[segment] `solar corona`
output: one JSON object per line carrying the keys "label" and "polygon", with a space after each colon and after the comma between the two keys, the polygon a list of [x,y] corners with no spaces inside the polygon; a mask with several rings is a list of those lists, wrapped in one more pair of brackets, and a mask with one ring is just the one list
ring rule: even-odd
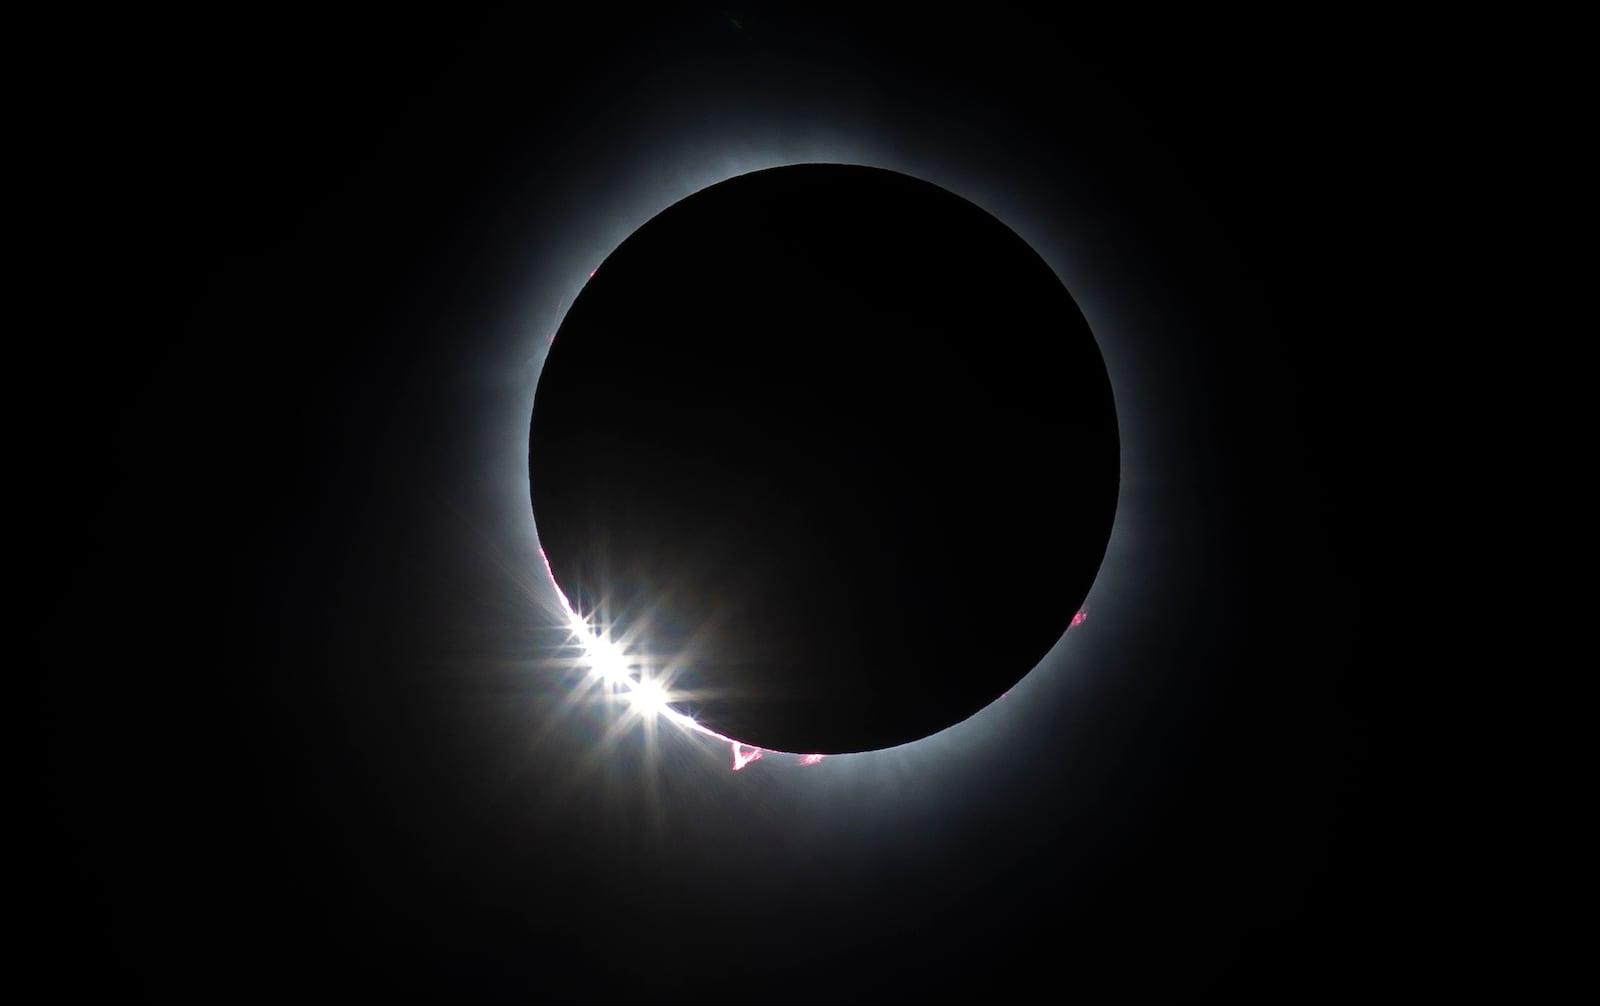
{"label": "solar corona", "polygon": [[[624,722],[686,730],[729,744],[736,771],[769,752],[790,752],[803,764],[910,743],[967,719],[1004,695],[1077,623],[1108,543],[1116,507],[1120,448],[1109,380],[1094,337],[1071,295],[1035,250],[991,214],[939,186],[887,169],[819,162],[749,172],[701,190],[649,219],[589,273],[553,337],[539,378],[529,439],[529,480],[541,554],[586,681],[611,695]],[[998,632],[986,596],[1005,612]]]}

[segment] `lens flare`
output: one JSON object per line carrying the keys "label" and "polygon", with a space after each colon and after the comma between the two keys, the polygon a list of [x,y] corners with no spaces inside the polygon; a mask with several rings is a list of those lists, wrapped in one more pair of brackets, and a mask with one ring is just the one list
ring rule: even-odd
{"label": "lens flare", "polygon": [[[547,558],[541,548],[540,556],[562,603],[573,642],[581,651],[585,677],[591,686],[605,689],[622,699],[628,712],[648,727],[669,723],[687,732],[703,735],[730,745],[733,771],[739,771],[772,752],[739,741],[710,729],[672,706],[693,696],[676,693],[671,687],[671,678],[652,671],[647,656],[630,652],[628,647],[611,638],[607,627],[594,623],[577,612],[555,580]],[[825,760],[823,753],[794,754],[798,765],[813,766]],[[1088,616],[1085,608],[1077,612],[1070,621],[1069,628],[1082,624]]]}
{"label": "lens flare", "polygon": [[641,680],[636,688],[629,693],[628,699],[633,709],[642,715],[652,717],[658,715],[667,708],[668,694],[666,690],[659,682],[648,680]]}

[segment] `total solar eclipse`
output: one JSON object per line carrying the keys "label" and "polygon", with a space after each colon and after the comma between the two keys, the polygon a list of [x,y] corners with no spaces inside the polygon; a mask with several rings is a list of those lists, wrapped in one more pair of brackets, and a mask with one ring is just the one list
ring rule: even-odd
{"label": "total solar eclipse", "polygon": [[534,519],[551,574],[575,613],[630,653],[676,711],[717,734],[766,749],[826,753],[872,750],[912,741],[962,721],[1007,692],[1057,643],[1087,596],[1108,544],[1119,492],[1119,440],[1111,384],[1093,333],[1067,288],[1029,244],[983,209],[938,186],[881,168],[807,163],[753,172],[713,185],[669,207],[630,235],[596,270],[559,326],[538,383],[530,427],[529,472]]}

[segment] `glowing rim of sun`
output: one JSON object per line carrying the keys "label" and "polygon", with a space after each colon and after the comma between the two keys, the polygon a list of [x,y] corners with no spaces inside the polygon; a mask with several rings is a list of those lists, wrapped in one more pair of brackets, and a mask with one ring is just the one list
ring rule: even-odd
{"label": "glowing rim of sun", "polygon": [[[592,621],[577,612],[556,580],[548,559],[541,548],[540,553],[546,571],[562,603],[571,641],[581,652],[578,661],[584,672],[583,679],[589,686],[622,700],[626,717],[650,727],[665,722],[686,732],[712,738],[731,745],[734,771],[740,770],[753,761],[761,759],[769,750],[748,744],[710,729],[672,705],[691,696],[673,689],[674,670],[659,668],[655,660],[612,638],[609,627]],[[823,753],[797,754],[800,765],[815,765],[824,759]]]}
{"label": "glowing rim of sun", "polygon": [[[559,601],[571,645],[580,652],[574,663],[581,672],[581,683],[621,702],[623,719],[616,726],[638,726],[651,732],[664,722],[686,732],[730,745],[734,772],[769,754],[788,754],[805,766],[821,763],[825,754],[779,752],[742,742],[703,725],[673,705],[694,697],[672,687],[679,664],[662,670],[653,656],[635,651],[632,640],[615,641],[605,620],[586,616],[575,609],[555,577],[542,546],[536,546],[549,581]],[[743,174],[789,165],[819,163],[854,164],[898,172],[932,183],[985,210],[1034,248],[1065,285],[1061,270],[1051,256],[1015,222],[1016,213],[1006,213],[966,185],[942,178],[943,172],[901,162],[905,159],[893,156],[839,157],[840,150],[797,156],[758,156],[743,164],[726,166],[653,208],[623,232],[601,258],[607,257],[626,236],[667,207],[700,191]],[[1083,624],[1087,617],[1086,603],[1070,619],[1067,630]],[[562,317],[548,335],[547,347],[557,338]],[[586,280],[592,280],[599,269],[586,269]],[[1106,352],[1104,340],[1095,335],[1102,354]],[[564,316],[562,299],[557,300],[556,311]]]}
{"label": "glowing rim of sun", "polygon": [[[585,617],[575,609],[556,580],[547,556],[541,548],[540,555],[551,582],[561,600],[571,643],[581,651],[576,663],[582,668],[584,684],[622,701],[625,719],[651,729],[664,722],[692,734],[708,737],[730,745],[734,772],[770,753],[781,753],[743,742],[705,726],[673,705],[693,697],[672,687],[677,671],[671,663],[663,669],[651,655],[634,650],[628,641],[613,640],[609,627]],[[818,765],[826,756],[820,753],[791,753],[802,766]],[[1080,608],[1069,621],[1068,630],[1085,622],[1088,610]]]}

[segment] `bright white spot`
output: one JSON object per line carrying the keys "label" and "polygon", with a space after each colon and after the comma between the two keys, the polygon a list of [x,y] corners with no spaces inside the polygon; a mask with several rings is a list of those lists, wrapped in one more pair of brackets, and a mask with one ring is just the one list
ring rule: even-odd
{"label": "bright white spot", "polygon": [[635,687],[628,692],[627,699],[632,708],[644,717],[653,718],[664,712],[668,704],[668,693],[659,682],[647,679],[638,681]]}
{"label": "bright white spot", "polygon": [[603,638],[590,634],[588,638],[582,640],[586,658],[592,674],[610,684],[631,684],[628,659],[615,644]]}
{"label": "bright white spot", "polygon": [[[625,652],[602,627],[598,629],[575,611],[562,592],[562,600],[566,603],[568,624],[574,639],[583,651],[583,660],[591,680],[601,682],[615,695],[621,695],[627,705],[641,720],[651,723],[662,719],[686,731],[717,739],[731,745],[733,770],[738,771],[763,757],[764,749],[747,745],[710,729],[669,705],[675,697],[662,681],[645,675],[640,658]],[[796,757],[800,765],[809,766],[820,763],[826,757],[821,754],[801,754]],[[1070,622],[1070,627],[1079,626],[1087,617],[1087,610],[1080,610]],[[554,577],[545,558],[546,571]]]}

